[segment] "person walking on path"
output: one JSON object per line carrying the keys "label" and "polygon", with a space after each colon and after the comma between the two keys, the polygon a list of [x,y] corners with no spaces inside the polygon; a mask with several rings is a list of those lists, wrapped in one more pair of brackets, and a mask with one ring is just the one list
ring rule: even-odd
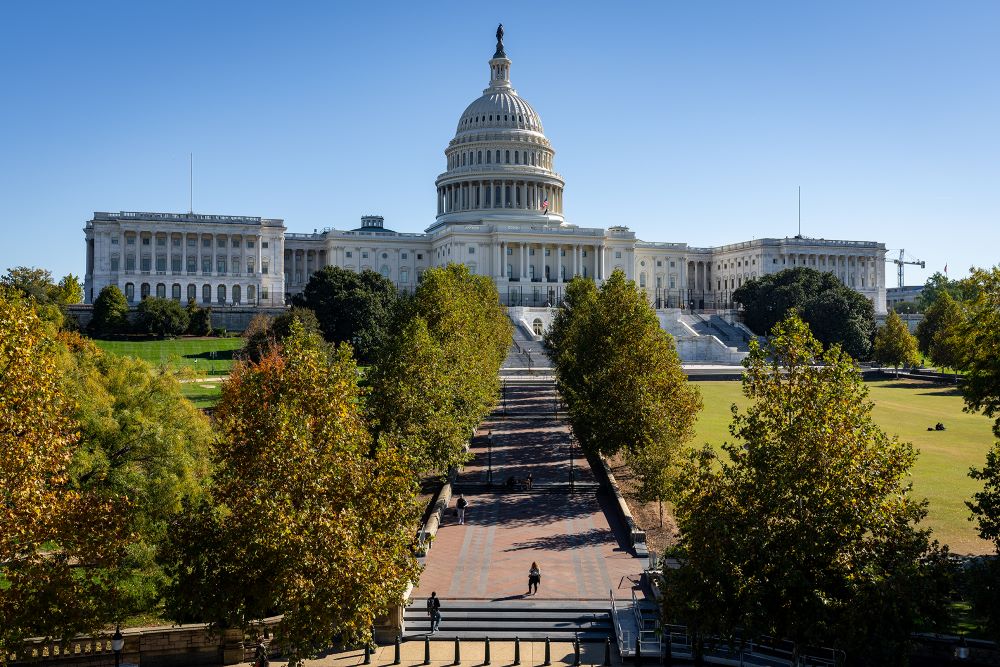
{"label": "person walking on path", "polygon": [[464,494],[460,494],[456,502],[458,521],[458,525],[464,525],[465,521],[465,513],[468,506],[468,501],[464,498]]}
{"label": "person walking on path", "polygon": [[427,606],[431,624],[431,633],[436,632],[439,628],[441,617],[440,606],[440,599],[436,597],[436,592],[432,592],[431,596],[427,601]]}
{"label": "person walking on path", "polygon": [[540,570],[536,562],[532,562],[529,572],[529,588],[528,595],[537,594],[538,588],[540,581]]}

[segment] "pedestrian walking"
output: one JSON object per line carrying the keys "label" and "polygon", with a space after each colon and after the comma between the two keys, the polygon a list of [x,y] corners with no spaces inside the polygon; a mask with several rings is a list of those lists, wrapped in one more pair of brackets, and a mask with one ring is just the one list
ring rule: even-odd
{"label": "pedestrian walking", "polygon": [[432,592],[431,596],[427,601],[427,606],[431,624],[431,633],[436,632],[439,628],[441,619],[440,604],[440,599],[436,596],[436,592]]}
{"label": "pedestrian walking", "polygon": [[464,525],[465,521],[465,513],[468,506],[468,501],[464,498],[464,494],[460,494],[456,502],[457,513],[458,517],[458,525]]}
{"label": "pedestrian walking", "polygon": [[537,594],[541,576],[540,574],[540,570],[536,562],[532,562],[529,572],[529,588],[528,595]]}

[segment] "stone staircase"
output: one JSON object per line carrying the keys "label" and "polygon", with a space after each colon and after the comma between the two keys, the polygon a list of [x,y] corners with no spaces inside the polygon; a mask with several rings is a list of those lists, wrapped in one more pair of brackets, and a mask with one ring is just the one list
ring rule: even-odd
{"label": "stone staircase", "polygon": [[[608,601],[512,600],[489,601],[483,600],[443,600],[441,610],[442,618],[439,630],[430,637],[436,640],[449,640],[457,637],[462,640],[504,639],[543,640],[547,637],[554,641],[571,641],[575,638],[583,642],[603,642],[608,638],[614,638]],[[404,639],[422,638],[430,633],[430,620],[426,610],[426,598],[416,598],[404,613],[405,628]]]}

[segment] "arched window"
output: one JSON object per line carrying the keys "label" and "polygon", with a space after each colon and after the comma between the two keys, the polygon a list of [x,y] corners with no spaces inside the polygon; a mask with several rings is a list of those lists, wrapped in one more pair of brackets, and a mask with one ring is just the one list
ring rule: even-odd
{"label": "arched window", "polygon": [[536,336],[541,336],[544,332],[544,328],[542,320],[539,318],[535,318],[532,324],[533,331]]}
{"label": "arched window", "polygon": [[487,150],[486,153],[486,164],[491,164],[491,158],[492,154],[491,151]]}
{"label": "arched window", "polygon": [[466,153],[463,152],[462,155],[462,166],[465,166],[466,164]]}
{"label": "arched window", "polygon": [[483,159],[482,151],[478,151],[477,156],[477,164],[482,164],[482,157]]}
{"label": "arched window", "polygon": [[535,266],[530,264],[529,269],[529,273],[531,280],[534,280],[535,276]]}
{"label": "arched window", "polygon": [[505,152],[505,163],[508,164],[510,163],[510,151],[508,150],[506,151]]}
{"label": "arched window", "polygon": [[516,151],[514,153],[514,164],[519,164],[519,153],[520,152]]}
{"label": "arched window", "polygon": [[380,274],[384,277],[388,278],[390,273],[390,269],[389,269],[388,265],[382,265],[380,270]]}
{"label": "arched window", "polygon": [[255,303],[256,294],[256,290],[255,286],[251,285],[247,287],[247,295],[248,303],[251,304]]}
{"label": "arched window", "polygon": [[585,265],[583,268],[583,272],[582,274],[584,278],[586,278],[588,277],[588,273],[587,268]]}
{"label": "arched window", "polygon": [[188,284],[187,289],[187,297],[188,301],[197,300],[197,289],[195,284]]}
{"label": "arched window", "polygon": [[143,299],[150,296],[150,285],[147,283],[142,283],[140,289],[140,298]]}
{"label": "arched window", "polygon": [[202,299],[203,303],[211,303],[212,295],[211,290],[211,286],[208,284],[204,284],[202,291]]}
{"label": "arched window", "polygon": [[234,285],[232,291],[232,299],[234,304],[241,304],[241,287],[238,285]]}
{"label": "arched window", "polygon": [[135,299],[135,290],[134,283],[129,282],[125,284],[125,294],[126,298],[129,302],[133,302]]}
{"label": "arched window", "polygon": [[548,281],[550,277],[550,267],[549,265],[545,265],[544,270],[544,274],[546,281]]}
{"label": "arched window", "polygon": [[512,264],[507,264],[507,277],[509,278],[513,277],[513,270]]}
{"label": "arched window", "polygon": [[156,294],[157,298],[166,298],[166,286],[162,283],[158,283],[156,286]]}
{"label": "arched window", "polygon": [[175,300],[180,301],[181,297],[181,284],[173,284],[171,289],[172,297]]}
{"label": "arched window", "polygon": [[219,285],[217,289],[217,302],[220,304],[226,304],[226,285]]}
{"label": "arched window", "polygon": [[500,157],[500,150],[496,150],[495,153],[495,161],[498,165],[501,162]]}

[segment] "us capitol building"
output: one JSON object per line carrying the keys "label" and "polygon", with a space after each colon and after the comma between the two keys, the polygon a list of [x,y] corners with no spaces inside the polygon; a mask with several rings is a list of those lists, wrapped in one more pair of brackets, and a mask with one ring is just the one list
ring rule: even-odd
{"label": "us capitol building", "polygon": [[453,262],[466,264],[473,273],[492,276],[504,304],[514,307],[543,307],[561,302],[566,282],[576,275],[601,281],[618,268],[637,283],[657,309],[709,310],[732,307],[732,292],[750,279],[800,265],[831,273],[872,300],[878,313],[885,313],[884,243],[817,239],[801,237],[756,239],[713,248],[640,240],[620,221],[606,228],[580,228],[563,218],[564,179],[554,170],[555,151],[545,135],[539,114],[511,87],[511,62],[504,51],[502,26],[497,32],[497,50],[489,61],[489,87],[461,113],[455,135],[445,150],[446,170],[436,178],[437,217],[423,233],[396,232],[385,227],[382,216],[364,215],[359,227],[347,231],[331,228],[314,233],[288,233],[282,219],[217,215],[135,212],[96,212],[86,224],[85,300],[90,304],[105,285],[116,284],[133,305],[147,295],[197,301],[218,308],[281,308],[291,296],[302,291],[312,272],[330,264],[357,271],[372,269],[395,283],[400,291],[413,291],[424,269]]}

